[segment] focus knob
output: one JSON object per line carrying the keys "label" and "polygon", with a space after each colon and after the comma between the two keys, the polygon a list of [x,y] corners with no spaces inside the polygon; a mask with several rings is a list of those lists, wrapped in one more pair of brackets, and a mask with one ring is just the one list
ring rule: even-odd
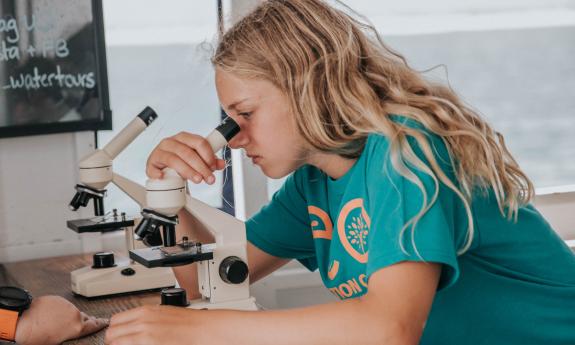
{"label": "focus knob", "polygon": [[221,262],[219,270],[220,277],[227,283],[232,284],[241,284],[247,279],[248,275],[248,267],[246,263],[240,258],[235,256],[231,256],[226,258]]}
{"label": "focus knob", "polygon": [[169,288],[161,290],[161,305],[179,306],[184,307],[188,307],[189,303],[187,299],[187,295],[185,290],[181,288]]}
{"label": "focus knob", "polygon": [[92,268],[96,269],[114,267],[115,265],[114,254],[111,252],[100,252],[93,255],[93,264]]}

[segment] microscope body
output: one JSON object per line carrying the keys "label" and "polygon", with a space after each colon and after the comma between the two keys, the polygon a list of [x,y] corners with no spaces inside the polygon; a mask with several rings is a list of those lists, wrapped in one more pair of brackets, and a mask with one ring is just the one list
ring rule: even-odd
{"label": "microscope body", "polygon": [[[113,173],[112,161],[125,147],[155,119],[156,115],[150,108],[146,109],[101,150],[97,151],[86,157],[80,163],[80,185],[75,186],[78,192],[70,204],[71,208],[75,210],[80,206],[85,206],[92,197],[95,202],[95,210],[98,211],[97,201],[104,196],[107,184],[112,182],[139,204],[142,208],[142,219],[135,229],[135,234],[150,248],[137,248],[133,245],[128,245],[131,266],[140,264],[147,268],[148,272],[169,270],[173,278],[170,267],[198,262],[198,286],[202,298],[190,304],[190,308],[207,309],[228,309],[257,310],[257,305],[249,293],[249,279],[247,259],[245,226],[243,222],[228,214],[191,197],[185,181],[173,170],[165,168],[163,178],[147,180],[145,187]],[[178,222],[177,213],[184,208],[215,237],[215,244],[190,243],[185,237],[178,243],[175,234],[175,227]],[[206,138],[215,153],[220,150],[239,130],[239,126],[229,118],[219,126]],[[97,269],[84,268],[82,273],[83,277],[90,275],[89,279],[99,286],[105,286],[99,279],[107,275]],[[108,267],[112,276],[118,276],[113,267]],[[122,267],[120,274],[127,271]],[[146,281],[149,286],[153,281]]]}
{"label": "microscope body", "polygon": [[[258,310],[257,306],[249,291],[249,276],[247,259],[245,223],[220,210],[191,197],[186,182],[173,170],[165,169],[163,179],[149,179],[146,184],[146,209],[142,211],[143,219],[135,231],[137,236],[144,239],[157,233],[162,229],[162,244],[149,248],[130,250],[130,258],[148,267],[166,267],[183,265],[198,262],[198,288],[202,298],[191,303],[189,308],[206,309],[227,309]],[[202,226],[212,234],[215,240],[213,244],[190,243],[186,237],[178,241],[175,237],[175,226],[177,222],[177,213],[183,209],[190,213],[196,224]],[[215,152],[219,151],[239,130],[236,123],[224,123],[206,138]]]}
{"label": "microscope body", "polygon": [[[106,194],[106,187],[111,181],[141,205],[145,199],[145,189],[134,182],[113,172],[113,161],[116,156],[153,122],[157,116],[151,108],[147,107],[137,116],[103,148],[95,151],[81,159],[78,165],[80,183],[75,188],[77,192],[69,206],[74,211],[81,207],[86,206],[93,198],[95,215],[101,217],[68,221],[68,227],[78,233],[89,232],[105,232],[121,230],[125,231],[126,251],[136,248],[134,237],[134,220],[118,219],[108,219],[104,218],[103,199]],[[148,269],[133,261],[122,257],[116,260],[113,253],[95,253],[93,265],[84,267],[71,272],[71,288],[74,293],[87,297],[94,297],[140,291],[157,289],[174,286],[176,281],[172,271],[168,268]],[[99,255],[106,255],[106,260],[99,261]]]}
{"label": "microscope body", "polygon": [[[190,242],[186,237],[177,242],[174,234],[166,236],[169,231],[163,231],[163,244],[147,248],[130,250],[130,258],[147,267],[170,267],[184,265],[196,262],[198,266],[198,289],[203,297],[190,303],[189,307],[199,309],[225,309],[258,310],[254,298],[250,297],[249,286],[249,275],[247,263],[247,242],[244,222],[218,209],[208,205],[190,196],[184,181],[183,197],[173,190],[167,191],[165,197],[157,190],[146,193],[152,196],[153,200],[147,199],[149,208],[143,211],[144,220],[151,215],[156,223],[160,217],[154,206],[160,209],[171,208],[172,212],[177,212],[183,208],[194,218],[195,224],[207,230],[214,236],[215,243],[205,244]],[[141,228],[147,226],[155,232],[159,231],[159,225],[166,225],[171,230],[171,224],[147,223],[143,220],[135,231],[141,237],[147,234]],[[163,215],[166,219],[174,219],[175,214]]]}

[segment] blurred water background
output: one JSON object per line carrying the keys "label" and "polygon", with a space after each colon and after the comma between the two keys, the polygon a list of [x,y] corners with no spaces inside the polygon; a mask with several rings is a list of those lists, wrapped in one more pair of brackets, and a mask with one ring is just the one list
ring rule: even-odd
{"label": "blurred water background", "polygon": [[[425,73],[426,77],[449,84],[467,103],[482,114],[506,138],[509,149],[538,188],[575,184],[575,0],[509,0],[505,1],[485,0],[441,0],[430,2],[420,0],[396,2],[387,1],[350,0],[345,2],[372,22],[390,46],[405,56],[412,67]],[[115,131],[99,133],[99,141],[104,144],[145,105],[152,105],[160,115],[158,121],[130,146],[115,163],[115,171],[142,183],[146,180],[144,168],[147,155],[162,138],[184,130],[206,135],[217,123],[220,115],[213,80],[213,70],[209,62],[212,45],[216,37],[217,19],[215,1],[195,1],[173,0],[166,4],[151,0],[126,0],[119,2],[107,0],[104,5],[111,99]],[[193,186],[193,195],[215,206],[221,205],[221,184]],[[137,206],[112,187],[108,205],[132,205],[133,211],[137,212]],[[271,192],[278,187],[282,181],[270,181]],[[129,15],[136,9],[138,16]]]}

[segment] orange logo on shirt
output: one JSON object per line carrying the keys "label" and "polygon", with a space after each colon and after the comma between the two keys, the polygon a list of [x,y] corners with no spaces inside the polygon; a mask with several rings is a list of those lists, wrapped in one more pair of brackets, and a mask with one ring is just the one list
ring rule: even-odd
{"label": "orange logo on shirt", "polygon": [[308,206],[308,211],[310,215],[312,232],[313,238],[318,238],[330,240],[332,239],[333,229],[333,225],[327,213],[321,209],[315,206]]}
{"label": "orange logo on shirt", "polygon": [[370,219],[363,205],[363,199],[358,198],[348,201],[340,212],[337,223],[337,229],[340,240],[344,248],[348,254],[361,263],[366,263],[368,260],[368,253],[367,240],[369,233],[370,223]]}
{"label": "orange logo on shirt", "polygon": [[329,279],[332,280],[336,277],[339,270],[339,265],[340,267],[339,261],[335,260],[330,264],[330,266],[327,273]]}

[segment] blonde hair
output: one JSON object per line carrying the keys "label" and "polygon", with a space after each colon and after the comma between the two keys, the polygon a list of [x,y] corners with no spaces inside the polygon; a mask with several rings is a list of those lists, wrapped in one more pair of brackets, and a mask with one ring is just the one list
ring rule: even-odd
{"label": "blonde hair", "polygon": [[[373,27],[319,0],[269,0],[262,4],[228,30],[221,38],[212,60],[216,67],[242,77],[265,79],[278,87],[288,98],[297,128],[305,140],[315,149],[348,157],[359,157],[368,134],[378,132],[390,140],[390,159],[395,170],[417,186],[423,195],[422,208],[403,226],[402,233],[411,226],[412,234],[416,224],[437,199],[440,181],[453,191],[463,202],[468,218],[468,231],[465,243],[458,253],[463,253],[470,247],[474,232],[471,202],[474,192],[492,190],[502,215],[516,221],[519,207],[529,202],[533,195],[533,185],[510,154],[501,135],[495,131],[475,112],[464,104],[450,88],[427,81],[410,68],[403,57],[386,46]],[[440,167],[428,138],[422,131],[392,119],[395,113],[417,122],[442,139],[448,151],[457,182],[453,182]],[[433,179],[436,191],[429,197],[419,177],[408,168],[408,163]],[[408,137],[414,138],[428,163],[418,157],[408,141]]]}

